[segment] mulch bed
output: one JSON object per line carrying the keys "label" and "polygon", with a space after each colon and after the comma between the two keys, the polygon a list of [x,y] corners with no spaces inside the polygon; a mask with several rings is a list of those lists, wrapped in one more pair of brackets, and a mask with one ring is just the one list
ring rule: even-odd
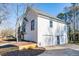
{"label": "mulch bed", "polygon": [[4,46],[0,46],[0,55],[4,54],[5,53],[18,50],[18,47],[10,45],[6,45]]}
{"label": "mulch bed", "polygon": [[20,50],[19,52],[19,50],[8,52],[3,54],[3,56],[35,56],[40,54],[44,52],[46,50],[44,49],[40,50],[42,49],[29,49],[27,50]]}

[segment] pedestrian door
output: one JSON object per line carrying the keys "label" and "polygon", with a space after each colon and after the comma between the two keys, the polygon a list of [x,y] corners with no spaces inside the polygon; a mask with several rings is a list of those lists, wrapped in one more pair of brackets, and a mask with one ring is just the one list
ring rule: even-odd
{"label": "pedestrian door", "polygon": [[57,36],[57,45],[61,44],[60,43],[60,38],[61,37]]}

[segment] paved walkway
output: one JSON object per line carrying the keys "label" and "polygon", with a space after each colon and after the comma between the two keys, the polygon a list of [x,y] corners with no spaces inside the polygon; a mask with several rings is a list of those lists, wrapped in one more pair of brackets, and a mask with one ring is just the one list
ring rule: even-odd
{"label": "paved walkway", "polygon": [[10,44],[14,45],[19,46],[25,45],[34,44],[33,42],[28,42],[20,41],[22,42],[10,41],[2,41],[1,43],[0,41],[0,46],[2,46]]}
{"label": "paved walkway", "polygon": [[11,44],[15,44],[17,42],[13,42],[3,41],[4,42],[0,42],[0,46],[8,45]]}
{"label": "paved walkway", "polygon": [[17,42],[19,43],[15,42],[16,43],[12,45],[21,46],[26,45],[35,44],[32,42]]}
{"label": "paved walkway", "polygon": [[46,50],[50,50],[61,49],[71,49],[78,50],[79,52],[79,45],[73,44],[68,44],[64,45],[61,45],[48,47],[45,47]]}

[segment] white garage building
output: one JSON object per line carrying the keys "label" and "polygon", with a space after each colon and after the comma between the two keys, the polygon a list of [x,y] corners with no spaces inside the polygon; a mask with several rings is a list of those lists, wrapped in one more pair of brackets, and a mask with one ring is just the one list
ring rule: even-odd
{"label": "white garage building", "polygon": [[56,45],[67,44],[68,43],[67,34],[67,27],[66,23],[62,20],[50,15],[48,15],[48,14],[33,8],[29,7],[27,7],[27,9],[25,13],[19,21],[18,19],[17,25],[17,29],[16,34],[17,38],[21,37],[20,38],[25,40],[32,41],[36,42],[39,47],[49,46]]}

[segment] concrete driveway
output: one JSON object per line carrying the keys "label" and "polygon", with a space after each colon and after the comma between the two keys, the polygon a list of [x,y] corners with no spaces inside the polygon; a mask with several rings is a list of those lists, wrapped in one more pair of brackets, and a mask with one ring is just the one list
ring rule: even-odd
{"label": "concrete driveway", "polygon": [[37,56],[79,56],[79,51],[78,51],[71,49],[59,49],[57,50],[47,50],[41,54]]}
{"label": "concrete driveway", "polygon": [[72,44],[68,44],[66,45],[57,46],[51,47],[46,47],[47,50],[41,54],[37,56],[79,56],[79,45]]}

